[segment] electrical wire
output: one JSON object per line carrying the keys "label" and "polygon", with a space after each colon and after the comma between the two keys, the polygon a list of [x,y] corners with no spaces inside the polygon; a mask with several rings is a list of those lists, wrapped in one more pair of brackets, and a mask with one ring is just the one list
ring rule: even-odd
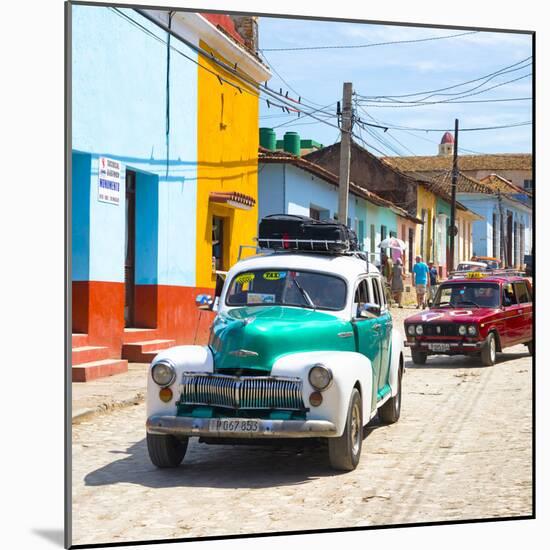
{"label": "electrical wire", "polygon": [[[322,105],[319,103],[317,103],[303,96],[294,88],[290,84],[279,72],[272,63],[267,57],[264,52],[260,50],[265,62],[281,81],[284,84],[299,97],[303,98],[309,103],[318,107]],[[329,105],[334,105],[338,102],[335,102]]]}
{"label": "electrical wire", "polygon": [[484,93],[494,89],[532,76],[532,73],[528,73],[517,78],[496,84],[485,89],[448,99],[435,101],[422,101],[400,102],[397,104],[393,101],[379,101],[371,100],[368,102],[361,102],[362,105],[367,105],[373,107],[415,107],[428,105],[462,103],[480,103],[528,100],[532,99],[531,97],[511,98],[502,98],[483,100],[459,101],[463,98],[470,97]]}
{"label": "electrical wire", "polygon": [[[362,111],[367,117],[375,122],[377,129],[384,129],[384,134],[398,143],[413,156],[423,156],[417,154],[406,146],[390,133],[389,129],[384,123],[373,116],[364,108],[358,105],[357,106],[358,110]],[[399,130],[413,137],[435,145],[439,145],[439,142],[425,137],[421,135],[417,134],[412,131],[402,128]],[[485,153],[469,149],[459,146],[458,151],[462,151],[474,154],[487,154]],[[370,124],[363,121],[359,121],[363,124]],[[423,130],[416,130],[417,132]]]}
{"label": "electrical wire", "polygon": [[[382,124],[371,124],[363,121],[365,125],[386,130],[406,130],[424,132],[440,132],[453,131],[455,128],[418,128],[403,126],[394,126]],[[512,128],[529,125],[531,125],[532,121],[525,121],[516,123],[504,125],[483,127],[469,128],[461,128],[460,132],[473,131],[482,131],[503,129]]]}
{"label": "electrical wire", "polygon": [[[531,59],[532,59],[532,55],[515,63],[502,68],[493,72],[474,79],[449,86],[441,88],[419,92],[396,95],[388,95],[384,96],[380,95],[376,96],[369,96],[357,94],[359,98],[366,99],[393,98],[413,97],[417,95],[434,94],[438,92],[446,91],[458,87],[462,87],[462,86],[483,80],[489,77],[495,77],[522,69],[526,67],[517,67]],[[518,68],[509,71],[506,69],[511,69],[513,66]],[[461,92],[457,92],[459,95]]]}
{"label": "electrical wire", "polygon": [[335,49],[348,49],[365,48],[390,45],[399,44],[407,44],[449,39],[478,33],[480,31],[470,31],[452,35],[428,37],[429,38],[392,41],[354,45],[316,46],[294,47],[286,48],[267,48],[259,49],[262,53],[266,51],[301,51]]}

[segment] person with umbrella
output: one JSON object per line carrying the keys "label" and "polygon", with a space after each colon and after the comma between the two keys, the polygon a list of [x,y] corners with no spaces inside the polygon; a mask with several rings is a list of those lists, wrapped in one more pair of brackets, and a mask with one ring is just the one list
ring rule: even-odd
{"label": "person with umbrella", "polygon": [[[385,287],[388,305],[389,303],[391,306],[392,298],[392,285],[394,266],[394,262],[385,252],[381,252],[381,271],[386,281]],[[390,237],[382,240],[377,246],[383,250],[388,249],[397,250],[401,252],[406,249],[406,244],[401,240],[395,237]]]}

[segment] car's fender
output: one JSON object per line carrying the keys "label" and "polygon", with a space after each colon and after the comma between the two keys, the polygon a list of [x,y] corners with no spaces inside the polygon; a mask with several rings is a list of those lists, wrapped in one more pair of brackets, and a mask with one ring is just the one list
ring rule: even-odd
{"label": "car's fender", "polygon": [[[314,351],[288,354],[275,361],[271,372],[271,376],[300,377],[303,381],[303,398],[305,406],[310,408],[307,414],[307,419],[330,420],[337,426],[337,435],[341,435],[344,430],[351,392],[354,386],[359,383],[362,398],[363,414],[363,421],[365,425],[373,415],[371,410],[373,375],[372,367],[369,359],[360,353],[348,351]],[[311,368],[319,362],[331,370],[333,377],[332,382],[328,388],[322,392],[323,400],[322,405],[315,407],[311,406],[309,402],[309,396],[315,390],[309,382],[308,375]]]}
{"label": "car's fender", "polygon": [[[398,376],[400,365],[400,360],[401,356],[404,356],[404,338],[399,330],[392,330],[391,353],[391,360],[390,364],[389,377],[388,379],[391,390],[391,395],[392,397],[396,395],[398,391]],[[404,367],[404,360],[403,362],[403,369]]]}
{"label": "car's fender", "polygon": [[[211,351],[208,346],[186,345],[173,347],[160,351],[153,360],[148,370],[147,377],[147,416],[154,414],[175,415],[177,411],[176,402],[179,396],[178,388],[181,382],[183,372],[189,371],[198,372],[213,372],[213,357]],[[160,386],[155,383],[152,378],[151,371],[154,365],[163,360],[169,362],[175,369],[176,375],[171,387],[173,391],[173,396],[172,400],[166,403],[160,400],[159,395]]]}

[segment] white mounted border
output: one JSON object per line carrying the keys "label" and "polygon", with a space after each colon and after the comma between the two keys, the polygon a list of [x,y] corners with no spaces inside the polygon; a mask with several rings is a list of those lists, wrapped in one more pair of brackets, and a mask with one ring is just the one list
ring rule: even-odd
{"label": "white mounted border", "polygon": [[[175,34],[197,46],[201,39],[212,48],[221,54],[223,58],[233,65],[237,64],[239,69],[257,83],[265,82],[272,77],[268,67],[245,49],[223,33],[214,25],[198,13],[190,12],[176,12],[172,20],[172,29]],[[164,10],[142,10],[163,25],[168,26],[168,12]]]}

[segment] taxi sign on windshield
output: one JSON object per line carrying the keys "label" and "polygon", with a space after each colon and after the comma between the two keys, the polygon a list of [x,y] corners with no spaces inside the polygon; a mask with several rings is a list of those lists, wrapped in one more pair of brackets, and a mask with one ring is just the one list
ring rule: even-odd
{"label": "taxi sign on windshield", "polygon": [[484,274],[480,272],[468,272],[466,275],[467,278],[472,279],[479,279],[484,277]]}

